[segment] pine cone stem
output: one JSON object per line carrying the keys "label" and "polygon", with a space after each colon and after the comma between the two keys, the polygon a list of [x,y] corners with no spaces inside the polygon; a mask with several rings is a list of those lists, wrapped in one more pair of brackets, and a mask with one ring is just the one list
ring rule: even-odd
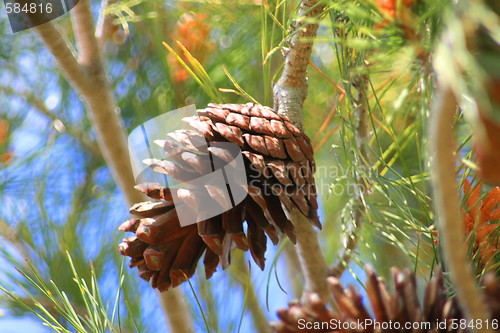
{"label": "pine cone stem", "polygon": [[288,271],[288,276],[292,287],[294,298],[299,298],[303,291],[303,285],[302,283],[303,279],[303,275],[300,269],[300,263],[295,246],[289,242],[284,247],[287,271]]}
{"label": "pine cone stem", "polygon": [[307,68],[312,50],[314,38],[316,37],[318,27],[318,23],[305,22],[314,19],[318,19],[322,13],[325,5],[315,0],[305,0],[301,2],[297,21],[289,34],[292,36],[289,43],[289,48],[286,52],[285,61],[285,65],[281,77],[273,89],[274,95],[275,110],[278,110],[278,114],[283,114],[288,116],[292,122],[301,127],[303,120],[303,105],[304,101],[307,96]]}
{"label": "pine cone stem", "polygon": [[184,295],[180,289],[174,289],[176,288],[159,293],[161,304],[164,312],[167,317],[169,327],[172,332],[187,333],[195,332],[192,326],[192,320],[190,317],[190,312],[184,312],[186,311],[190,311]]}
{"label": "pine cone stem", "polygon": [[[299,20],[292,29],[290,43],[285,58],[285,65],[281,77],[273,89],[275,108],[279,114],[288,116],[291,122],[301,128],[303,121],[303,104],[307,94],[307,68],[312,50],[313,44],[319,24],[306,22],[312,19],[318,19],[322,13],[325,5],[315,0],[303,0],[300,5],[300,9],[298,14]],[[326,281],[327,267],[324,257],[321,251],[316,233],[313,227],[296,208],[292,213],[291,220],[296,229],[297,239],[297,251],[306,282],[305,291],[316,292],[327,301],[328,298],[328,289]]]}
{"label": "pine cone stem", "polygon": [[[441,83],[438,96],[435,102],[429,127],[432,162],[431,167],[432,180],[435,202],[440,230],[441,242],[450,275],[457,289],[457,294],[466,316],[469,319],[479,319],[486,321],[489,316],[480,292],[474,280],[467,256],[462,213],[460,212],[459,191],[457,183],[456,164],[453,124],[457,104],[457,100],[450,86],[446,86],[446,83]],[[493,332],[484,328],[476,332]]]}
{"label": "pine cone stem", "polygon": [[298,210],[294,210],[291,215],[291,220],[295,227],[297,238],[297,252],[305,279],[305,285],[304,292],[315,292],[326,302],[329,296],[327,282],[326,284],[327,266],[320,247],[317,236],[316,231],[309,221]]}

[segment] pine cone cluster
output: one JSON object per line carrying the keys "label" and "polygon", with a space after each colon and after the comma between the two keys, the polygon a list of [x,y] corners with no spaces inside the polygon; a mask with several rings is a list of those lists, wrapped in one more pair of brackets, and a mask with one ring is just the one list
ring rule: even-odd
{"label": "pine cone cluster", "polygon": [[[182,184],[206,175],[224,165],[227,177],[231,176],[236,153],[242,153],[247,179],[230,181],[245,189],[246,195],[242,201],[233,205],[221,194],[228,189],[217,184],[209,182],[200,188],[176,188],[153,183],[141,184],[136,188],[157,201],[137,203],[129,211],[138,217],[127,221],[121,225],[120,230],[136,233],[131,237],[124,239],[119,248],[120,254],[131,257],[130,267],[138,267],[141,278],[151,282],[153,287],[164,290],[178,285],[194,274],[198,261],[203,254],[206,277],[210,278],[219,264],[224,268],[230,263],[230,250],[234,248],[250,252],[257,265],[264,269],[267,236],[276,245],[281,234],[286,234],[291,241],[295,242],[294,228],[289,219],[291,210],[297,209],[317,227],[321,228],[317,213],[316,189],[313,176],[315,169],[312,149],[309,138],[285,117],[279,116],[270,108],[249,103],[245,105],[233,104],[209,104],[207,108],[197,111],[197,116],[183,119],[193,130],[181,130],[166,134],[166,141],[155,142],[165,149],[167,159],[151,159],[145,161],[153,170],[168,176],[168,181],[175,180]],[[181,227],[178,214],[187,209],[197,218],[198,223]],[[221,214],[203,219],[203,207],[229,208]],[[174,204],[174,198],[181,199],[181,204]],[[229,143],[239,149],[227,149]]]}
{"label": "pine cone cluster", "polygon": [[[370,307],[366,306],[360,293],[352,286],[344,290],[338,278],[330,277],[328,281],[335,310],[330,310],[316,294],[306,294],[304,303],[296,302],[291,303],[288,309],[278,310],[279,322],[273,323],[274,331],[281,333],[318,332],[371,332],[375,333],[400,332],[469,332],[458,328],[454,331],[450,324],[452,319],[460,319],[464,318],[456,302],[448,297],[442,273],[439,271],[430,281],[426,287],[424,301],[420,304],[418,295],[415,275],[409,271],[392,270],[395,290],[391,293],[386,284],[371,268],[367,268],[366,292],[370,303]],[[500,288],[497,281],[493,276],[489,276],[485,282],[488,294],[487,303],[497,319],[500,303]],[[434,326],[418,330],[406,329],[406,324],[418,323],[429,323]],[[363,325],[356,326],[357,323],[387,323],[391,321],[391,326]],[[436,327],[437,323],[448,322],[447,328]]]}

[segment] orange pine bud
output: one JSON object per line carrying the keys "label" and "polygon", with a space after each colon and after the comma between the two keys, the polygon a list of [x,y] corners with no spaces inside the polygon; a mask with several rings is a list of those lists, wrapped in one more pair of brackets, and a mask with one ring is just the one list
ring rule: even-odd
{"label": "orange pine bud", "polygon": [[5,143],[7,140],[9,128],[9,124],[6,120],[0,119],[0,145]]}
{"label": "orange pine bud", "polygon": [[10,152],[7,152],[2,155],[1,154],[1,159],[0,159],[2,163],[6,165],[7,164],[11,161],[14,155]]}
{"label": "orange pine bud", "polygon": [[[202,64],[206,61],[213,48],[213,44],[209,38],[211,30],[210,26],[204,22],[207,17],[205,14],[199,14],[187,13],[182,15],[178,23],[176,28],[171,35],[171,39],[175,41],[179,41],[189,52],[196,59]],[[172,78],[174,82],[179,83],[185,82],[189,76],[185,69],[181,66],[177,60],[173,55],[169,55],[168,60],[169,64],[172,69]],[[187,60],[179,48],[176,50],[185,62]]]}
{"label": "orange pine bud", "polygon": [[500,202],[500,188],[497,187],[490,191],[483,200],[480,200],[480,193],[482,186],[481,182],[472,190],[469,180],[465,180],[463,190],[467,199],[466,204],[467,212],[464,212],[464,231],[468,239],[468,244],[473,243],[474,252],[478,254],[481,266],[486,266],[493,258],[495,254],[500,248],[498,242],[498,223],[489,223],[497,221],[500,216],[500,207],[497,208]]}

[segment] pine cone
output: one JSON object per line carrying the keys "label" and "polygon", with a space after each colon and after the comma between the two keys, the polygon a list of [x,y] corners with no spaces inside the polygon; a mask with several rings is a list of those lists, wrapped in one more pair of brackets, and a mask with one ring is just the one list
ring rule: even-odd
{"label": "pine cone", "polygon": [[[270,108],[249,103],[245,105],[231,104],[210,104],[206,109],[196,111],[199,115],[183,119],[195,130],[185,130],[169,133],[165,141],[157,142],[167,153],[168,160],[151,159],[145,161],[153,170],[181,183],[195,180],[223,167],[228,178],[233,174],[235,155],[242,152],[246,174],[246,180],[230,179],[230,183],[242,187],[246,196],[242,201],[233,205],[222,193],[227,190],[227,178],[223,188],[214,182],[195,189],[168,186],[163,187],[155,183],[143,184],[135,187],[150,197],[161,201],[138,203],[131,208],[130,212],[138,217],[123,223],[119,230],[132,232],[136,235],[123,240],[119,247],[120,254],[132,257],[130,267],[138,267],[141,277],[151,282],[153,287],[163,290],[176,286],[194,274],[198,260],[204,252],[205,277],[210,278],[219,264],[224,268],[230,263],[230,250],[236,247],[244,251],[250,250],[252,257],[259,267],[264,268],[267,237],[276,245],[282,232],[295,244],[294,228],[288,217],[293,209],[297,209],[317,227],[321,228],[317,213],[316,189],[313,176],[315,169],[312,149],[309,138],[285,117],[279,116]],[[188,210],[200,223],[181,227],[179,216]],[[206,210],[199,207],[228,208],[224,213],[205,218]],[[239,149],[229,149],[228,144],[236,145]],[[245,233],[244,222],[248,225]]]}
{"label": "pine cone", "polygon": [[[357,290],[351,286],[347,289],[343,289],[338,279],[333,277],[328,278],[329,286],[336,310],[330,310],[316,294],[306,294],[304,304],[297,302],[291,303],[288,309],[278,310],[279,322],[273,324],[274,330],[279,333],[310,332],[385,332],[414,332],[410,329],[405,329],[405,323],[425,322],[434,325],[448,321],[447,330],[434,327],[414,331],[425,332],[467,332],[462,330],[451,330],[450,320],[464,318],[455,301],[447,297],[447,293],[444,285],[443,276],[440,271],[433,277],[426,287],[423,306],[419,304],[415,275],[409,271],[391,270],[394,279],[395,291],[391,293],[382,279],[381,280],[371,268],[366,268],[367,274],[366,290],[373,314],[369,310],[363,303],[363,298]],[[489,281],[489,286],[492,290],[489,301],[498,312],[500,301],[500,289],[494,277],[493,281]],[[374,325],[367,325],[346,329],[341,326],[350,323],[367,323],[367,320],[375,321],[379,323],[392,321],[392,329],[383,329]]]}

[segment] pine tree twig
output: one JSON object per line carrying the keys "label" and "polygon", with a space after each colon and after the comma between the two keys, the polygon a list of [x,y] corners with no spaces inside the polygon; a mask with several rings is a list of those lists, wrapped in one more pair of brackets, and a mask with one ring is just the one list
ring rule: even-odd
{"label": "pine tree twig", "polygon": [[[75,27],[75,32],[81,58],[82,65],[90,65],[88,73],[93,83],[94,90],[84,98],[88,104],[89,116],[96,131],[96,136],[103,152],[105,158],[119,186],[124,193],[130,205],[145,200],[145,196],[134,189],[135,182],[131,168],[125,133],[120,116],[110,88],[98,50],[98,43],[94,33],[94,27],[90,11],[89,0],[81,0],[72,12],[72,18],[75,25],[82,24],[81,28]],[[179,288],[160,293],[160,298],[172,332],[193,332],[189,309],[183,295]]]}
{"label": "pine tree twig", "polygon": [[318,22],[309,22],[314,19],[318,20],[325,7],[320,1],[312,0],[305,0],[301,2],[298,15],[299,19],[295,23],[290,34],[289,48],[285,50],[285,63],[282,75],[273,89],[274,95],[275,110],[278,110],[278,114],[285,114],[300,126],[302,126],[303,120],[303,105],[304,101],[307,96],[307,70],[314,41],[318,27]]}
{"label": "pine tree twig", "polygon": [[44,43],[50,52],[55,58],[60,68],[65,76],[74,86],[78,91],[83,92],[88,91],[89,83],[88,79],[83,69],[78,62],[76,56],[76,52],[61,32],[56,24],[51,21],[47,22],[47,23],[40,25],[35,28]]}
{"label": "pine tree twig", "polygon": [[291,214],[291,219],[296,231],[297,239],[297,253],[305,279],[304,292],[315,292],[324,300],[328,300],[328,293],[326,281],[327,273],[327,265],[320,247],[315,229],[305,216],[298,210],[294,210]]}
{"label": "pine tree twig", "polygon": [[96,137],[104,157],[118,186],[123,192],[129,204],[145,200],[144,196],[134,189],[135,183],[131,169],[125,132],[113,94],[105,72],[101,57],[90,53],[98,51],[97,41],[93,33],[94,29],[92,18],[84,17],[91,15],[89,6],[84,4],[87,0],[82,0],[71,12],[74,26],[80,23],[93,32],[83,32],[83,27],[75,27],[75,35],[80,53],[84,55],[80,57],[89,82],[89,89],[81,92],[87,107],[89,117],[96,133]]}
{"label": "pine tree twig", "polygon": [[[430,142],[432,160],[431,165],[432,182],[435,202],[439,224],[441,242],[450,276],[457,290],[457,294],[466,317],[484,322],[489,319],[488,312],[483,301],[482,294],[475,283],[467,255],[467,249],[464,232],[464,223],[460,208],[459,193],[457,182],[455,147],[454,141],[453,123],[457,105],[457,100],[450,86],[439,86],[439,88],[429,122]],[[493,332],[484,326],[480,329],[476,329],[476,332]]]}
{"label": "pine tree twig", "polygon": [[[325,5],[315,0],[305,0],[301,2],[298,15],[299,19],[291,29],[289,47],[286,51],[284,68],[280,78],[273,89],[275,108],[279,114],[288,116],[293,123],[302,128],[303,120],[303,104],[307,94],[307,68],[319,23],[311,21],[318,20],[324,9]],[[291,220],[295,227],[297,238],[297,252],[305,278],[305,292],[317,292],[325,301],[329,296],[326,280],[327,274],[327,266],[321,250],[315,229],[309,221],[297,209],[291,212]]]}
{"label": "pine tree twig", "polygon": [[[351,226],[346,233],[348,237],[345,246],[338,262],[331,269],[329,273],[333,276],[340,277],[348,266],[351,260],[358,243],[364,216],[366,209],[364,197],[364,192],[367,187],[366,181],[363,175],[358,174],[354,190],[355,194],[353,202],[361,204],[359,207],[354,207]],[[357,123],[355,127],[355,139],[359,153],[358,164],[363,168],[367,168],[368,158],[366,147],[369,137],[369,115],[368,94],[367,90],[368,84],[368,76],[364,74],[356,77],[353,81],[357,91],[354,114],[355,114]]]}
{"label": "pine tree twig", "polygon": [[71,16],[79,58],[79,63],[86,68],[98,72],[102,72],[102,68],[100,68],[103,62],[100,61],[101,55],[95,35],[94,23],[90,7],[90,0],[84,0],[79,2],[71,11]]}
{"label": "pine tree twig", "polygon": [[61,120],[58,116],[48,109],[44,102],[41,100],[31,92],[20,92],[15,90],[10,87],[0,86],[0,90],[10,95],[15,95],[25,100],[33,106],[34,106],[36,111],[37,111],[44,116],[50,119],[52,122],[59,121],[64,125],[64,132],[65,132],[79,141],[82,145],[84,147],[97,157],[102,156],[99,148],[97,144],[93,141],[88,138],[82,133],[78,130],[71,126],[70,126],[63,122]]}
{"label": "pine tree twig", "polygon": [[[145,200],[144,196],[134,189],[135,182],[130,163],[125,132],[104,68],[102,58],[98,52],[98,43],[94,33],[94,26],[90,9],[89,0],[81,0],[71,13],[80,54],[80,64],[77,60],[69,45],[52,22],[41,25],[36,28],[46,46],[54,56],[67,78],[81,94],[85,102],[88,114],[96,134],[97,141],[107,164],[118,186],[122,191],[129,205]],[[193,328],[189,308],[180,289],[172,289],[159,295],[172,332],[193,332]]]}
{"label": "pine tree twig", "polygon": [[187,303],[185,296],[179,288],[173,288],[159,294],[162,307],[167,318],[170,331],[174,333],[190,333],[194,332],[193,321],[191,318],[191,311]]}

